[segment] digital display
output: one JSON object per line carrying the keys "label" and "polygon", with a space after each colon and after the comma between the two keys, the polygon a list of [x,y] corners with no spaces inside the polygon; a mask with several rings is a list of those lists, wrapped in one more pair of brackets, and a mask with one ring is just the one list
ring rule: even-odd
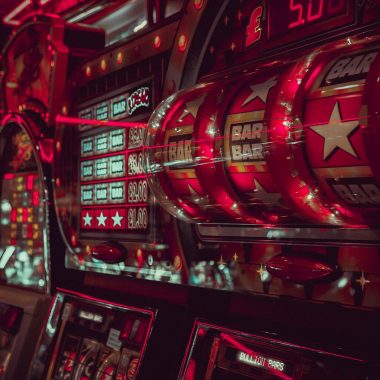
{"label": "digital display", "polygon": [[115,129],[101,132],[97,131],[87,132],[81,139],[80,147],[81,151],[80,173],[81,183],[81,230],[113,229],[120,230],[143,231],[148,228],[149,213],[148,209],[149,193],[148,185],[143,170],[143,157],[142,153],[143,131],[136,128],[129,129]]}
{"label": "digital display", "polygon": [[[340,20],[343,25],[346,21],[343,16],[348,15],[349,5],[349,0],[286,0],[282,1],[274,0],[268,0],[269,12],[268,37],[271,39],[288,34],[290,32],[300,30],[327,21],[329,22],[323,30],[332,29],[341,25]],[[338,24],[334,21],[339,19]],[[305,29],[305,35],[308,34]]]}
{"label": "digital display", "polygon": [[284,372],[286,368],[286,364],[282,361],[272,358],[256,353],[252,352],[248,353],[243,351],[238,351],[236,357],[237,361],[247,364],[251,366],[264,368],[269,370],[269,371],[273,370],[277,371]]}
{"label": "digital display", "polygon": [[[149,193],[148,184],[143,171],[143,156],[142,149],[144,134],[144,130],[140,128],[93,128],[83,125],[80,129],[80,226],[82,231],[111,229],[143,233],[149,228]],[[114,120],[131,117],[151,110],[152,105],[150,84],[143,84],[115,97],[79,111],[79,116],[86,118],[92,115],[98,120],[104,121],[109,119]]]}

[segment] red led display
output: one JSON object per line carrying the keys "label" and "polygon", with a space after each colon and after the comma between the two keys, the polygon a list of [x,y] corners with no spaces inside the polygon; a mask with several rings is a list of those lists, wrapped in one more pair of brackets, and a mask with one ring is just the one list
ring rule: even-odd
{"label": "red led display", "polygon": [[284,1],[268,0],[269,12],[269,26],[268,35],[270,39],[284,35],[294,30],[305,29],[304,33],[308,35],[307,27],[327,21],[329,22],[323,29],[323,31],[332,29],[341,25],[339,21],[337,26],[335,20],[337,19],[345,23],[345,19],[340,16],[348,15],[349,5],[349,0],[290,0]]}

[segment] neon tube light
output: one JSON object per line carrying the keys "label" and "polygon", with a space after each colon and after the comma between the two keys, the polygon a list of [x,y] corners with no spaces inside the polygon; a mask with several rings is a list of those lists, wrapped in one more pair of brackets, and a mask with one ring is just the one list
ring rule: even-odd
{"label": "neon tube light", "polygon": [[99,126],[121,127],[128,128],[147,128],[147,123],[137,122],[129,122],[107,121],[103,121],[91,119],[87,119],[70,117],[59,115],[55,118],[57,123],[66,124],[81,124]]}

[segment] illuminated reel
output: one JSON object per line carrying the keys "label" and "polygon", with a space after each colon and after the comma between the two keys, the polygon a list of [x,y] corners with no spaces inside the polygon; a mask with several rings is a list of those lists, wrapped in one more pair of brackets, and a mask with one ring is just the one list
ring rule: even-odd
{"label": "illuminated reel", "polygon": [[281,196],[270,174],[266,161],[266,154],[268,143],[267,130],[265,124],[267,104],[271,102],[280,74],[279,70],[260,75],[247,75],[240,78],[237,85],[235,79],[224,84],[222,88],[211,92],[206,99],[198,122],[197,137],[199,144],[199,155],[203,159],[196,168],[197,175],[203,188],[208,192],[235,221],[255,224],[264,222],[277,223],[283,217],[290,214],[290,210],[280,203]]}
{"label": "illuminated reel", "polygon": [[285,199],[292,207],[311,221],[336,225],[371,223],[375,222],[379,211],[380,191],[369,165],[363,142],[359,119],[363,89],[369,68],[377,53],[377,48],[366,48],[355,43],[349,50],[341,50],[341,54],[337,55],[334,46],[328,46],[324,53],[316,52],[297,62],[283,79],[268,115],[271,145],[271,153],[268,159],[269,167]]}
{"label": "illuminated reel", "polygon": [[202,84],[185,91],[181,91],[165,100],[155,111],[150,118],[145,143],[145,160],[147,177],[152,190],[163,207],[174,216],[184,221],[210,221],[214,218],[228,218],[222,213],[218,202],[207,193],[200,182],[198,176],[197,166],[204,162],[204,157],[199,156],[199,142],[197,138],[198,119],[204,106],[204,102],[209,91],[216,86],[212,84]]}

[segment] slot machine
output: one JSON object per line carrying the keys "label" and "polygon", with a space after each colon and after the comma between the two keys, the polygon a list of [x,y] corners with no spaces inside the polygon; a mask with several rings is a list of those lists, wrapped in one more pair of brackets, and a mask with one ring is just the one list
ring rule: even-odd
{"label": "slot machine", "polygon": [[[193,328],[177,379],[376,379],[378,375],[376,320],[379,316],[378,292],[379,256],[378,108],[379,46],[378,1],[190,1],[177,33],[165,81],[164,93],[167,97],[153,113],[145,136],[144,157],[148,182],[160,205],[177,220],[178,235],[189,274],[188,283],[194,296],[189,299],[188,322]],[[204,288],[225,290],[227,292],[207,292]]]}
{"label": "slot machine", "polygon": [[[187,275],[182,264],[183,259],[175,248],[175,237],[165,235],[166,225],[173,223],[173,218],[160,210],[149,188],[143,169],[143,142],[147,120],[161,100],[163,83],[182,9],[182,1],[164,3],[147,1],[135,2],[125,1],[114,7],[106,8],[87,22],[105,30],[106,46],[82,61],[68,82],[56,121],[57,127],[54,145],[54,201],[61,233],[66,245],[65,266],[60,269],[64,273],[82,273],[82,283],[72,283],[70,275],[61,276],[57,293],[51,304],[48,320],[38,344],[29,374],[28,379],[127,379],[176,377],[176,369],[171,367],[171,358],[180,363],[180,357],[176,345],[182,332],[177,330],[184,318],[185,302],[182,289],[170,287],[166,283],[181,284]],[[70,12],[70,20],[78,19],[80,10]],[[160,347],[163,340],[167,341],[169,347]],[[157,281],[161,281],[163,286],[156,288]]]}
{"label": "slot machine", "polygon": [[[11,37],[4,49],[4,70],[2,80],[3,115],[0,127],[0,206],[0,379],[25,379],[29,363],[33,355],[36,343],[49,309],[50,297],[54,289],[59,273],[56,269],[63,263],[63,242],[60,238],[52,204],[51,172],[55,107],[59,99],[68,71],[68,64],[72,65],[86,54],[79,42],[84,38],[93,37],[92,49],[100,46],[104,38],[102,31],[76,27],[68,27],[60,19],[36,15],[33,19],[27,20]],[[73,42],[72,33],[76,33],[76,51],[72,52]],[[86,52],[91,51],[91,46],[86,44]]]}

